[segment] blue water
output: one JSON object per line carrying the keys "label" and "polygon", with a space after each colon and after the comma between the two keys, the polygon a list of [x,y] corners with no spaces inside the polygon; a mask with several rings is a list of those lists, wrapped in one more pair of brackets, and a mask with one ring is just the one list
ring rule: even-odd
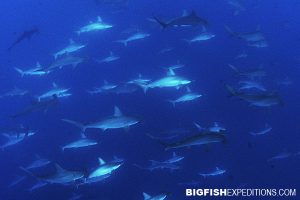
{"label": "blue water", "polygon": [[[19,144],[4,149],[0,153],[0,199],[53,199],[62,200],[69,199],[74,193],[83,195],[81,199],[88,200],[143,199],[142,192],[154,195],[165,192],[171,195],[166,199],[185,199],[185,188],[299,188],[300,166],[300,156],[296,154],[300,149],[299,121],[300,105],[299,77],[300,73],[299,2],[295,0],[246,0],[242,5],[246,8],[234,16],[235,9],[224,0],[206,1],[193,0],[137,1],[109,3],[103,1],[83,0],[64,1],[56,0],[15,0],[1,2],[0,12],[1,30],[1,47],[0,92],[4,93],[16,87],[28,90],[30,94],[14,97],[4,97],[0,99],[1,133],[23,125],[37,131],[36,135],[27,138]],[[124,159],[124,164],[103,182],[77,187],[73,185],[48,185],[31,193],[26,190],[36,183],[36,178],[22,171],[19,167],[28,165],[37,154],[63,166],[67,170],[88,172],[98,166],[97,157],[110,161],[115,155]],[[180,133],[183,138],[200,132],[194,127],[194,121],[207,128],[217,121],[226,128],[226,143],[205,145],[173,150],[185,159],[179,163],[180,169],[172,171],[167,169],[150,171],[137,168],[134,164],[145,166],[150,164],[149,160],[167,161],[172,155],[172,150],[166,151],[159,141],[151,139],[146,135],[165,136],[164,133],[177,128],[188,130]],[[96,86],[101,86],[106,79],[109,83],[123,84],[141,74],[146,78],[155,80],[167,75],[162,67],[176,64],[179,60],[186,67],[176,70],[176,74],[192,80],[190,87],[193,91],[204,95],[195,101],[176,104],[175,108],[165,100],[176,98],[185,93],[185,88],[160,88],[151,89],[145,94],[141,88],[132,93],[126,94],[103,93],[92,96],[86,92]],[[278,93],[284,102],[283,106],[278,105],[265,108],[249,106],[247,102],[231,97],[224,88],[224,82],[237,87],[240,80],[227,65],[232,63],[242,71],[262,67],[268,75],[261,80],[268,91]],[[79,138],[80,129],[60,120],[66,118],[86,123],[113,115],[114,106],[118,106],[125,115],[136,117],[140,122],[126,130],[122,129],[102,131],[98,129],[88,129],[86,133],[88,137],[96,140],[100,143],[94,147],[62,152],[60,147]],[[74,54],[87,59],[75,68],[69,67],[58,69],[44,76],[21,76],[13,68],[30,69],[38,60],[43,66],[53,63],[53,54],[67,45],[70,38],[88,46]],[[154,15],[164,20],[168,20],[182,15],[183,10],[189,12],[193,10],[209,22],[207,30],[214,33],[216,37],[210,40],[189,44],[182,39],[191,39],[202,31],[201,26],[193,27],[161,29],[157,23],[150,20]],[[9,117],[29,106],[36,96],[52,88],[52,81],[62,87],[71,88],[72,97],[60,98],[58,104],[44,111],[39,111],[14,119]],[[224,28],[224,24],[238,32],[252,32],[259,29],[270,45],[265,48],[248,47],[247,42],[229,35]],[[103,21],[114,25],[111,29],[77,35],[74,31],[94,20],[100,15]],[[128,37],[134,29],[149,33],[150,37],[128,43],[127,47],[114,41]],[[37,26],[40,33],[18,44],[10,51],[6,50],[22,32]],[[99,64],[93,61],[94,58],[100,59],[106,57],[112,51],[121,58],[110,63]],[[197,173],[213,171],[217,167],[227,170],[225,174],[213,177],[203,178]],[[266,124],[272,125],[272,130],[265,135],[253,137],[249,132],[262,130]],[[292,153],[289,157],[268,162],[270,158],[282,152]],[[10,188],[7,187],[18,176],[27,176],[26,180]],[[55,173],[54,166],[50,165],[38,171],[43,174]],[[178,184],[193,181],[200,182],[192,186]],[[241,53],[247,53],[247,58],[234,59]],[[157,53],[166,48],[172,48],[171,52]],[[0,137],[0,144],[6,143],[5,137]],[[279,84],[284,80],[289,80],[289,84]]]}

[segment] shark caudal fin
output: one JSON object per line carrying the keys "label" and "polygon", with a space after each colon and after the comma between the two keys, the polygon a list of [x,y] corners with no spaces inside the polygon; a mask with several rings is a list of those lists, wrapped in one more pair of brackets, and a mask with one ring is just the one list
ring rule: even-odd
{"label": "shark caudal fin", "polygon": [[25,73],[24,72],[24,71],[19,68],[15,68],[16,71],[23,77]]}
{"label": "shark caudal fin", "polygon": [[154,16],[153,18],[162,28],[163,29],[167,28],[168,24],[162,21],[158,18]]}
{"label": "shark caudal fin", "polygon": [[116,42],[124,44],[125,48],[128,44],[128,41],[126,40],[117,40]]}
{"label": "shark caudal fin", "polygon": [[77,127],[81,129],[83,133],[84,131],[85,133],[86,127],[84,126],[85,125],[79,122],[74,121],[67,119],[61,119],[62,121],[72,124]]}

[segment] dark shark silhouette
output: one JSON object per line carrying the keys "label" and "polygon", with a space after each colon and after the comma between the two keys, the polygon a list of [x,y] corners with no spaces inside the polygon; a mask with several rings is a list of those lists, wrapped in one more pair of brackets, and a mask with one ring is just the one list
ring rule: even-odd
{"label": "dark shark silhouette", "polygon": [[15,119],[16,118],[24,116],[31,113],[39,110],[43,110],[45,113],[48,109],[48,108],[52,106],[57,104],[58,102],[58,97],[55,95],[54,94],[52,98],[48,100],[40,101],[33,102],[30,106],[26,108],[22,111],[18,113],[11,116],[11,118]]}
{"label": "dark shark silhouette", "polygon": [[37,28],[33,28],[33,29],[25,31],[12,43],[8,49],[8,51],[12,50],[13,48],[21,42],[26,39],[28,39],[28,40],[32,38],[32,36],[39,33],[39,29]]}
{"label": "dark shark silhouette", "polygon": [[160,24],[163,29],[170,27],[176,27],[191,26],[195,26],[200,25],[207,26],[208,24],[208,22],[204,19],[198,16],[197,15],[195,11],[192,11],[190,14],[184,15],[180,17],[175,18],[171,20],[168,22],[164,22],[158,18],[154,16],[154,20],[158,23]]}

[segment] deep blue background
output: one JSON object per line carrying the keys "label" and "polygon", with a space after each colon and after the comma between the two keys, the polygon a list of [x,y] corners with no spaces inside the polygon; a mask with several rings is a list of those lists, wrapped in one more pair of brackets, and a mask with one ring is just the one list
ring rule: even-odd
{"label": "deep blue background", "polygon": [[[299,2],[295,0],[259,0],[246,2],[246,11],[242,11],[238,16],[233,16],[233,9],[223,0],[206,1],[192,0],[163,0],[146,1],[130,0],[129,5],[120,9],[110,5],[97,4],[92,0],[42,0],[17,0],[11,1],[5,0],[0,3],[1,38],[0,91],[4,92],[16,86],[30,90],[32,96],[42,93],[50,88],[53,81],[60,86],[71,87],[73,96],[61,100],[60,104],[45,114],[38,112],[16,120],[10,120],[8,116],[21,110],[31,102],[31,96],[0,99],[1,127],[15,126],[23,123],[39,132],[36,136],[16,146],[0,152],[0,199],[68,199],[74,190],[85,195],[85,199],[142,199],[142,192],[154,194],[164,191],[172,193],[171,199],[184,199],[184,186],[180,186],[176,183],[197,180],[201,182],[197,187],[214,188],[234,188],[244,184],[250,188],[299,188],[300,156],[274,162],[272,167],[266,160],[280,152],[286,151],[294,153],[300,151],[299,118],[300,110],[299,79],[300,71]],[[24,175],[18,167],[30,163],[36,153],[52,160],[71,170],[88,169],[97,166],[97,156],[110,160],[115,155],[125,158],[126,162],[112,177],[103,183],[81,188],[77,190],[71,187],[55,186],[48,186],[32,194],[25,191],[35,182],[32,178],[11,189],[7,189],[7,185],[13,180],[15,175]],[[216,145],[177,150],[178,154],[186,156],[180,170],[172,172],[167,170],[150,172],[135,168],[132,164],[148,165],[148,159],[161,160],[169,158],[173,152],[164,151],[163,147],[144,134],[151,133],[156,135],[171,128],[183,127],[195,133],[193,122],[198,122],[205,127],[210,125],[215,121],[221,122],[228,130],[228,141],[226,145]],[[106,81],[114,83],[122,83],[136,77],[141,72],[145,77],[156,79],[165,75],[162,66],[174,64],[179,61],[187,66],[183,69],[179,69],[177,73],[194,81],[190,89],[204,94],[203,98],[194,102],[178,105],[175,109],[165,100],[179,96],[185,90],[161,89],[150,90],[145,96],[141,89],[134,94],[117,95],[113,94],[90,96],[85,91]],[[221,81],[236,83],[237,79],[226,64],[231,63],[245,69],[258,67],[262,63],[267,73],[264,83],[270,90],[279,92],[284,100],[284,107],[274,107],[265,109],[249,107],[245,102],[228,98]],[[61,117],[86,122],[112,115],[114,105],[118,105],[124,114],[137,117],[141,120],[140,124],[131,128],[129,132],[121,130],[104,133],[98,130],[87,131],[87,135],[100,141],[99,147],[86,150],[61,153],[60,146],[78,138],[79,130],[72,126],[61,122]],[[89,45],[77,55],[88,57],[103,58],[111,51],[122,58],[114,63],[99,65],[89,61],[81,64],[74,70],[68,67],[43,77],[20,77],[13,67],[29,68],[39,61],[43,65],[49,64],[53,59],[52,54],[66,45],[69,38]],[[161,31],[157,24],[146,20],[154,14],[166,20],[182,14],[183,10],[194,10],[209,21],[209,31],[216,33],[216,38],[202,43],[189,45],[181,39],[191,38],[201,32],[201,28],[175,29]],[[247,47],[244,42],[234,38],[230,38],[224,29],[225,24],[240,32],[252,32],[259,25],[270,46],[262,49]],[[79,37],[73,32],[88,22],[94,20],[100,15],[104,21],[113,24],[114,28],[107,31],[83,34]],[[127,48],[114,41],[128,36],[122,32],[133,26],[152,35],[145,40],[129,43]],[[40,34],[29,41],[24,41],[9,53],[5,50],[21,32],[34,26],[40,27]],[[210,179],[203,179],[196,173],[212,170],[217,166],[226,169],[228,173],[223,176]],[[270,134],[255,138],[248,133],[258,129],[269,123],[273,128]],[[285,86],[276,84],[287,77],[293,81],[293,85]],[[234,57],[245,51],[250,55],[245,59],[235,60]],[[160,50],[167,47],[174,47],[173,51],[163,54],[157,54]],[[252,148],[247,147],[250,141]]]}

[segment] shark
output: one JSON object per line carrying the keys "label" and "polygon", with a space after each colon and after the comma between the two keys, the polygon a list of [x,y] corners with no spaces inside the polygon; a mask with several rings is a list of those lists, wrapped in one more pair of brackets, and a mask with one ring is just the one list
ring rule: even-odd
{"label": "shark", "polygon": [[100,87],[94,87],[92,90],[86,91],[91,94],[96,94],[104,92],[108,92],[108,91],[112,90],[118,86],[119,85],[109,83],[105,80],[104,79],[104,84]]}
{"label": "shark", "polygon": [[105,119],[98,121],[92,123],[84,124],[70,120],[66,119],[63,119],[61,120],[79,127],[84,133],[86,129],[100,129],[104,131],[110,129],[118,129],[123,128],[128,129],[129,127],[134,125],[138,123],[139,122],[137,119],[123,115],[123,114],[120,109],[116,106],[114,108],[114,115]]}
{"label": "shark", "polygon": [[0,94],[0,98],[7,97],[23,96],[29,93],[28,90],[21,89],[16,87],[13,88],[13,89],[1,95]]}
{"label": "shark", "polygon": [[192,136],[189,136],[178,141],[171,143],[168,144],[161,142],[160,143],[165,146],[165,150],[175,149],[179,148],[195,146],[211,144],[212,143],[225,143],[226,141],[226,136],[222,133],[216,133],[205,130],[200,133]]}
{"label": "shark", "polygon": [[77,31],[75,32],[79,35],[83,33],[92,32],[101,30],[105,30],[109,29],[113,27],[113,25],[109,24],[103,22],[102,18],[99,15],[96,22],[90,22],[89,24],[82,27]]}
{"label": "shark", "polygon": [[39,29],[35,27],[36,28],[33,28],[29,30],[24,31],[9,47],[7,50],[9,51],[13,49],[16,46],[23,41],[27,39],[28,40],[29,40],[35,35],[39,33]]}
{"label": "shark", "polygon": [[225,28],[228,33],[232,36],[243,40],[247,42],[252,42],[265,41],[265,37],[264,36],[260,30],[259,26],[256,31],[252,32],[244,33],[239,33],[232,31],[229,27],[225,25]]}
{"label": "shark", "polygon": [[206,26],[208,25],[208,22],[204,19],[198,16],[195,11],[193,11],[189,14],[185,13],[180,17],[174,18],[167,22],[165,22],[158,18],[154,16],[154,19],[163,29],[171,27],[182,27],[191,26],[195,26],[199,25]]}
{"label": "shark", "polygon": [[57,96],[57,98],[70,96],[71,94],[69,92],[70,89],[68,88],[62,88],[58,87],[56,83],[52,83],[53,87],[52,89],[38,96],[37,97],[38,101],[40,101],[44,99],[48,99],[54,97],[52,96]]}
{"label": "shark", "polygon": [[169,100],[170,104],[171,102],[174,107],[175,107],[176,103],[179,103],[192,101],[197,99],[203,96],[202,94],[192,92],[188,86],[187,88],[187,93],[181,96],[176,99],[172,100]]}
{"label": "shark", "polygon": [[20,117],[27,115],[31,113],[39,110],[43,110],[46,113],[50,106],[51,107],[57,104],[58,102],[58,97],[55,95],[53,95],[52,98],[41,101],[37,101],[31,102],[33,103],[22,111],[11,116],[10,117],[14,119]]}
{"label": "shark", "polygon": [[86,147],[94,146],[98,144],[99,143],[95,140],[91,139],[88,139],[82,132],[81,137],[81,138],[77,140],[65,145],[62,147],[62,151],[65,151],[67,149],[71,150],[72,149],[78,149]]}
{"label": "shark", "polygon": [[37,158],[27,166],[23,168],[27,169],[25,170],[32,170],[44,167],[45,166],[46,166],[51,163],[51,161],[47,159],[43,158],[39,157],[41,156],[36,155],[35,157]]}
{"label": "shark", "polygon": [[32,136],[36,134],[36,132],[34,131],[29,131],[29,130],[25,133],[14,133],[16,134],[8,133],[10,134],[6,133],[1,134],[7,139],[6,143],[4,143],[4,144],[0,146],[0,147],[3,151],[4,149],[15,145],[21,142],[27,138]]}
{"label": "shark", "polygon": [[102,158],[98,158],[99,166],[88,175],[84,182],[86,183],[90,183],[99,182],[104,180],[111,176],[112,173],[118,169],[123,165],[123,162],[112,162],[108,163],[103,160]]}
{"label": "shark", "polygon": [[115,61],[119,59],[120,59],[120,57],[116,55],[112,52],[110,52],[109,56],[104,58],[100,60],[96,59],[96,62],[101,63],[109,63],[113,61]]}
{"label": "shark", "polygon": [[159,194],[155,196],[151,196],[148,194],[144,192],[143,193],[144,200],[162,200],[166,199],[168,195],[163,193],[161,194]]}
{"label": "shark", "polygon": [[58,58],[50,65],[44,68],[39,69],[34,72],[41,72],[48,73],[56,69],[62,69],[64,67],[69,66],[73,66],[73,69],[77,67],[77,66],[83,62],[84,62],[85,59],[77,56],[69,55],[71,54],[67,54]]}
{"label": "shark", "polygon": [[33,76],[41,76],[49,73],[45,72],[46,71],[41,71],[42,67],[39,62],[37,62],[35,67],[30,69],[24,70],[23,70],[19,68],[15,68],[15,69],[22,77],[26,75]]}
{"label": "shark", "polygon": [[186,85],[190,84],[192,81],[180,76],[177,76],[174,71],[175,70],[169,69],[167,74],[168,75],[160,79],[156,80],[144,85],[142,84],[141,86],[144,90],[145,94],[149,88],[167,88],[169,87],[178,89],[183,86]]}
{"label": "shark", "polygon": [[48,185],[48,183],[47,182],[39,181],[38,182],[28,189],[27,190],[31,193],[35,191]]}
{"label": "shark", "polygon": [[136,167],[140,169],[147,170],[151,171],[161,169],[161,170],[166,169],[170,169],[171,171],[180,169],[181,168],[177,165],[173,163],[162,162],[153,160],[150,160],[151,164],[151,165],[145,167],[135,164],[133,165]]}
{"label": "shark", "polygon": [[61,50],[53,54],[54,58],[56,59],[61,56],[63,55],[72,53],[78,51],[83,48],[87,46],[84,44],[75,43],[73,39],[69,39],[69,45],[64,48]]}
{"label": "shark", "polygon": [[265,128],[263,130],[256,132],[250,132],[251,135],[256,136],[263,135],[271,131],[272,129],[272,128],[269,124],[265,124]]}
{"label": "shark", "polygon": [[75,182],[83,179],[84,177],[84,172],[78,171],[70,171],[63,168],[60,165],[56,164],[55,163],[56,172],[53,174],[52,174],[45,176],[36,175],[29,171],[24,168],[21,167],[21,169],[30,175],[40,180],[49,184],[53,184],[66,185],[74,184]]}
{"label": "shark", "polygon": [[226,170],[218,168],[217,166],[215,170],[215,171],[208,173],[199,173],[199,175],[205,178],[211,176],[217,176],[222,175],[227,172],[226,171]]}
{"label": "shark", "polygon": [[150,36],[150,34],[148,33],[142,32],[138,32],[134,34],[125,39],[121,40],[117,40],[116,42],[123,43],[125,47],[126,46],[127,46],[129,42],[135,41],[138,40],[144,39]]}

